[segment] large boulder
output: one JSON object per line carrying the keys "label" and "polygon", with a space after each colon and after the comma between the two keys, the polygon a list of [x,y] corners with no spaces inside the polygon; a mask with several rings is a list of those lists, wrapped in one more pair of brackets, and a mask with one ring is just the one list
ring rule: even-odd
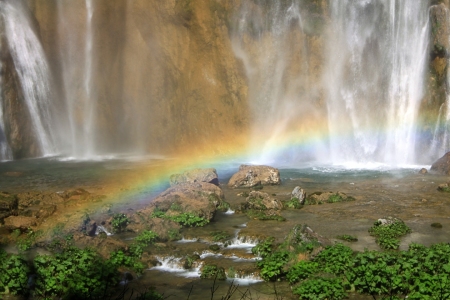
{"label": "large boulder", "polygon": [[202,182],[211,183],[216,185],[220,184],[219,183],[218,177],[216,169],[212,168],[208,168],[202,169],[198,168],[196,169],[188,170],[181,174],[174,174],[170,176],[170,185],[173,186],[183,183],[189,183]]}
{"label": "large boulder", "polygon": [[194,183],[182,183],[171,187],[159,195],[146,207],[136,212],[131,218],[132,223],[127,227],[133,228],[133,223],[138,223],[142,225],[146,224],[151,227],[153,223],[152,218],[156,213],[168,220],[177,220],[177,216],[189,214],[203,219],[208,222],[213,219],[217,210],[221,209],[225,210],[228,206],[224,199],[223,191],[217,186],[211,183],[199,182]]}
{"label": "large boulder", "polygon": [[278,169],[268,166],[260,165],[256,166],[252,165],[241,165],[238,172],[233,175],[230,179],[228,185],[235,188],[242,187],[254,187],[260,185],[279,185],[281,182],[279,171]]}
{"label": "large boulder", "polygon": [[450,152],[447,152],[446,154],[433,163],[430,169],[430,171],[440,174],[445,175],[450,175]]}
{"label": "large boulder", "polygon": [[17,210],[18,206],[18,201],[16,196],[5,192],[0,192],[0,222],[5,218],[12,215]]}
{"label": "large boulder", "polygon": [[9,229],[12,230],[19,229],[23,231],[24,231],[33,226],[36,226],[38,220],[34,217],[18,216],[10,216],[4,219],[4,226]]}

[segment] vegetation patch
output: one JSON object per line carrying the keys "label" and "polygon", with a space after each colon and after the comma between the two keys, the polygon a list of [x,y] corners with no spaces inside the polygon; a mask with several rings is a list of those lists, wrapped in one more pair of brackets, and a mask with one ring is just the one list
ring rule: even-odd
{"label": "vegetation patch", "polygon": [[338,239],[343,240],[349,242],[354,242],[358,241],[358,238],[356,236],[344,234],[345,235],[340,235],[335,237]]}
{"label": "vegetation patch", "polygon": [[124,231],[127,226],[130,222],[130,221],[126,215],[122,213],[119,213],[112,216],[111,225],[113,229],[116,233]]}
{"label": "vegetation patch", "polygon": [[226,276],[225,269],[216,265],[206,265],[202,268],[200,278],[205,279],[211,279],[222,280],[226,280]]}
{"label": "vegetation patch", "polygon": [[286,208],[295,209],[299,209],[303,207],[304,206],[300,203],[299,199],[294,197],[295,198],[292,198],[288,201],[284,202],[284,207]]}
{"label": "vegetation patch", "polygon": [[175,215],[167,215],[165,211],[160,210],[157,208],[153,211],[152,216],[152,218],[161,218],[171,220],[185,227],[201,227],[209,223],[209,220],[205,218],[201,217],[198,216],[192,213],[185,212]]}
{"label": "vegetation patch", "polygon": [[384,249],[399,249],[400,240],[398,238],[411,232],[411,230],[402,220],[395,218],[388,218],[384,219],[381,219],[375,222],[373,226],[368,230],[371,235],[376,237],[376,242]]}

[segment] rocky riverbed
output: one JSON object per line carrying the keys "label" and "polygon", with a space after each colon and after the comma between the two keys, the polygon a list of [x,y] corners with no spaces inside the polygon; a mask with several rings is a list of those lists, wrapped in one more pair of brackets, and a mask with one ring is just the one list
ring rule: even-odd
{"label": "rocky riverbed", "polygon": [[[155,286],[158,291],[184,300],[194,285],[191,299],[209,298],[212,280],[200,279],[200,270],[204,265],[213,264],[225,270],[229,278],[234,277],[241,291],[252,291],[255,299],[273,299],[274,286],[261,281],[255,263],[259,259],[250,251],[258,242],[273,236],[277,242],[282,242],[291,229],[298,224],[306,224],[328,243],[335,242],[338,235],[346,234],[356,236],[358,242],[343,242],[355,250],[380,249],[368,230],[378,218],[389,216],[401,218],[413,231],[401,239],[400,249],[405,249],[412,242],[428,245],[449,241],[450,218],[449,193],[437,188],[449,182],[449,176],[419,172],[420,168],[385,170],[364,170],[323,167],[313,167],[293,169],[268,169],[268,175],[256,175],[264,172],[242,168],[244,176],[237,176],[239,166],[211,169],[201,176],[207,183],[198,182],[192,174],[187,173],[165,178],[161,184],[148,189],[132,184],[124,178],[137,180],[149,174],[148,169],[162,170],[160,161],[142,165],[118,161],[91,163],[61,163],[42,160],[0,165],[2,225],[0,229],[2,246],[9,252],[18,252],[17,245],[31,231],[41,233],[32,243],[29,252],[47,253],[49,245],[61,236],[71,234],[79,247],[94,246],[103,256],[108,257],[111,251],[129,248],[136,236],[145,229],[151,229],[162,238],[152,246],[145,248],[141,259],[146,270],[139,278],[133,273],[130,287]],[[175,217],[197,211],[196,216],[208,221],[205,226],[195,227],[177,222]],[[306,195],[305,203],[297,208],[282,208],[292,197],[292,192],[298,185]],[[130,220],[121,233],[109,235],[97,233],[114,231],[112,220],[116,214],[122,214]],[[288,285],[279,284],[278,288],[285,298],[290,297]],[[230,282],[222,283],[217,293],[225,294]],[[156,212],[164,212],[165,218],[148,218]],[[186,192],[199,202],[182,199]],[[264,217],[249,213],[249,211],[264,211]],[[330,201],[334,196],[349,201]],[[440,223],[442,228],[431,227],[431,223]],[[123,195],[121,201],[117,201],[117,194]],[[239,178],[240,185],[235,182],[232,178]],[[42,166],[46,166],[46,171],[42,173]],[[267,216],[276,218],[265,220]]]}

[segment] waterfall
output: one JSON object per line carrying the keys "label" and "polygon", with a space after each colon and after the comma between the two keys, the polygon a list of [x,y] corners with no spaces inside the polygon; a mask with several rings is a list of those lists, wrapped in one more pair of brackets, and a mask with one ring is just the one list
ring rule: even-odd
{"label": "waterfall", "polygon": [[[259,155],[259,161],[268,163],[282,156],[291,156],[292,153],[279,153],[283,145],[300,143],[321,131],[321,113],[318,103],[319,90],[314,83],[314,71],[309,64],[310,58],[315,53],[310,53],[307,34],[312,35],[315,28],[310,24],[323,21],[312,19],[316,14],[307,9],[304,0],[282,1],[270,1],[256,0],[245,2],[240,9],[235,22],[236,26],[232,36],[233,49],[236,56],[242,60],[246,71],[249,84],[249,100],[252,112],[253,131],[251,139],[253,151],[252,158]],[[316,146],[311,152],[306,153],[304,147],[301,151],[291,150],[297,154],[301,152],[308,158],[314,157],[318,154]]]}
{"label": "waterfall", "polygon": [[[62,42],[59,51],[59,55],[62,72],[62,83],[68,124],[63,130],[65,138],[59,145],[62,152],[73,157],[87,159],[91,158],[96,155],[95,142],[96,130],[95,125],[96,103],[95,90],[93,80],[93,44],[94,42],[92,21],[94,13],[93,0],[85,0],[84,5],[80,5],[80,3],[73,3],[57,2],[58,14],[58,34]],[[74,11],[85,15],[85,27],[80,30],[74,30],[73,25],[74,21]]]}
{"label": "waterfall", "polygon": [[[3,105],[0,105],[0,160],[10,160],[14,157],[12,157],[12,153],[5,134],[5,126],[3,109]],[[2,76],[0,76],[0,103],[3,103],[4,99],[2,99],[3,93],[3,84],[5,84],[1,81],[3,80]],[[3,45],[4,41],[1,37],[3,29],[3,25],[2,27],[0,23],[0,54],[1,52],[2,47],[6,47],[8,45]],[[3,64],[1,60],[0,61],[0,74],[7,72],[4,70],[5,66]]]}
{"label": "waterfall", "polygon": [[[19,78],[24,98],[39,144],[42,155],[50,155],[55,153],[55,148],[51,131],[52,118],[51,111],[51,102],[52,94],[50,88],[50,73],[45,54],[40,42],[34,31],[28,15],[20,1],[3,1],[0,7],[0,13],[4,21],[5,33],[10,52]],[[2,141],[2,154],[8,156],[8,146]],[[6,140],[0,136],[1,141]],[[4,115],[2,111],[0,115]]]}
{"label": "waterfall", "polygon": [[428,56],[428,1],[363,0],[330,1],[331,22],[326,47],[326,62],[324,74],[324,85],[327,95],[328,121],[330,133],[331,152],[333,160],[337,162],[354,161],[375,161],[398,164],[415,162],[415,124],[420,102],[424,93],[424,78]]}

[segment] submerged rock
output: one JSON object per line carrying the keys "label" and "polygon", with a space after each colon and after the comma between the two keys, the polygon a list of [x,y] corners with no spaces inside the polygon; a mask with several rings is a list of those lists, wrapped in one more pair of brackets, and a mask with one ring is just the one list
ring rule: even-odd
{"label": "submerged rock", "polygon": [[228,185],[235,188],[242,187],[253,187],[261,185],[277,185],[281,184],[280,174],[278,169],[268,166],[258,165],[260,166],[246,165],[241,165],[238,172],[233,175],[230,179]]}
{"label": "submerged rock", "polygon": [[211,183],[216,185],[220,184],[219,183],[218,177],[216,169],[212,168],[207,168],[203,169],[197,168],[199,169],[194,169],[186,171],[181,174],[174,174],[170,176],[170,185],[173,186],[183,183],[189,183],[202,182]]}
{"label": "submerged rock", "polygon": [[423,169],[420,169],[419,173],[422,174],[427,174],[428,172],[426,168],[421,168]]}
{"label": "submerged rock", "polygon": [[430,171],[432,171],[439,174],[446,175],[450,175],[450,152],[447,152],[446,154],[433,163],[430,169]]}
{"label": "submerged rock", "polygon": [[345,194],[346,193],[340,192],[315,192],[310,195],[305,202],[305,204],[313,205],[315,204],[332,203],[349,201],[353,201],[356,199],[354,198]]}

